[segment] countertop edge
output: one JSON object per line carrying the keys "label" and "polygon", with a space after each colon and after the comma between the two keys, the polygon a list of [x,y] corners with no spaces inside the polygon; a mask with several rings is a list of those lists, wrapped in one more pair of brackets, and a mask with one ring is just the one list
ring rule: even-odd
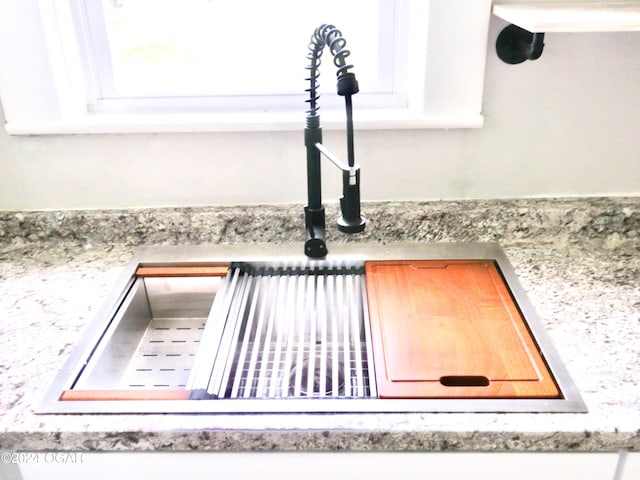
{"label": "countertop edge", "polygon": [[81,451],[194,452],[238,452],[311,451],[326,452],[345,451],[464,452],[615,452],[640,450],[640,432],[532,432],[484,431],[453,432],[449,431],[403,432],[328,429],[315,431],[303,430],[217,430],[150,432],[127,431],[101,432],[16,432],[0,434],[0,449],[15,451]]}

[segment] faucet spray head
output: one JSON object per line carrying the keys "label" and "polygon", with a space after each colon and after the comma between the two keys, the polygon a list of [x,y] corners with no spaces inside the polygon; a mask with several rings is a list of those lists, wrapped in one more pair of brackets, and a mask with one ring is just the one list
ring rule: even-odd
{"label": "faucet spray head", "polygon": [[350,96],[355,94],[359,92],[359,86],[354,73],[348,72],[350,73],[344,73],[339,76],[337,80],[337,91],[338,95],[343,96]]}
{"label": "faucet spray head", "polygon": [[360,204],[360,170],[358,169],[353,172],[343,172],[343,195],[340,199],[340,205],[342,214],[337,220],[337,225],[340,232],[347,233],[357,233],[361,232],[365,229],[366,219],[361,215]]}

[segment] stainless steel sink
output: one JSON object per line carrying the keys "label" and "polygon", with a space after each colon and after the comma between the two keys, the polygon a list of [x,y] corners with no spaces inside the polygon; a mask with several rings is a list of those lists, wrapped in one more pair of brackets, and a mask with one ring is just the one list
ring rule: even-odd
{"label": "stainless steel sink", "polygon": [[[386,245],[336,244],[327,260],[310,260],[301,253],[299,245],[270,246],[260,245],[169,247],[143,248],[136,253],[113,292],[47,393],[38,413],[131,413],[300,412],[586,412],[584,403],[535,314],[501,248],[495,244],[402,244]],[[478,398],[384,399],[377,397],[364,270],[365,261],[406,259],[489,259],[496,262],[562,394],[557,398],[482,399]]]}

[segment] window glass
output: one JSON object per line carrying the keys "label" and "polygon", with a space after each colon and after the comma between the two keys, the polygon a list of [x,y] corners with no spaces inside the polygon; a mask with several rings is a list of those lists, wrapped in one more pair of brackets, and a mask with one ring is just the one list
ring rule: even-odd
{"label": "window glass", "polygon": [[[327,0],[320,2],[308,2],[296,0],[239,0],[229,1],[207,0],[102,0],[102,4],[87,1],[94,52],[98,60],[98,79],[102,98],[171,96],[262,95],[302,93],[305,87],[307,45],[314,28],[323,23],[333,23],[342,31],[352,55],[350,59],[361,82],[362,92],[384,92],[390,90],[393,64],[393,46],[385,39],[394,33],[393,1]],[[324,67],[321,84],[324,91],[334,91],[333,68]],[[324,63],[331,61],[327,50],[323,58]]]}

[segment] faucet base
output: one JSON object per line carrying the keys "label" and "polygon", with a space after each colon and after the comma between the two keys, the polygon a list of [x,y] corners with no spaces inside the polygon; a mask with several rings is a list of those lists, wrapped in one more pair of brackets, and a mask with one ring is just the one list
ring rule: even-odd
{"label": "faucet base", "polygon": [[305,213],[306,239],[304,247],[304,252],[306,256],[313,258],[322,258],[326,256],[328,252],[325,240],[325,212],[324,207],[317,209],[312,209],[307,206],[304,209]]}
{"label": "faucet base", "polygon": [[311,258],[325,258],[328,252],[325,241],[317,238],[311,238],[313,239],[308,239],[305,243],[304,251],[305,255]]}

